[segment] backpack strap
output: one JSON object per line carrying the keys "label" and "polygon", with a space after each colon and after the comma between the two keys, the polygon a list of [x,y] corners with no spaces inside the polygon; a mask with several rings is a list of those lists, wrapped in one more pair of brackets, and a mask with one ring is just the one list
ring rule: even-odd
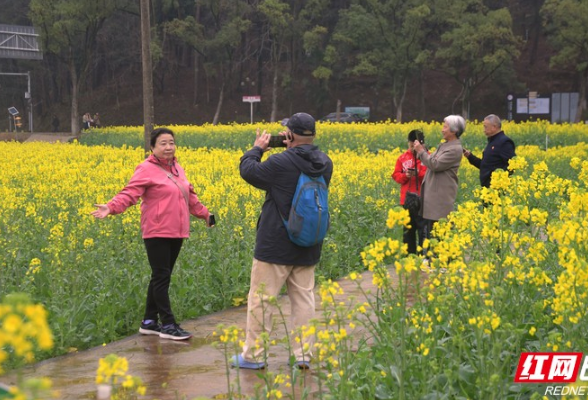
{"label": "backpack strap", "polygon": [[[283,221],[287,221],[282,214],[277,203],[276,198],[273,194],[272,190],[270,189],[269,193],[275,205],[279,215],[282,220]],[[282,154],[286,155],[289,159],[293,162],[292,156],[294,156],[286,150]],[[296,183],[300,178],[300,174],[302,174],[302,170],[299,170],[300,172],[297,179],[296,178]],[[298,168],[294,163],[293,164]],[[296,184],[297,187],[297,183]]]}

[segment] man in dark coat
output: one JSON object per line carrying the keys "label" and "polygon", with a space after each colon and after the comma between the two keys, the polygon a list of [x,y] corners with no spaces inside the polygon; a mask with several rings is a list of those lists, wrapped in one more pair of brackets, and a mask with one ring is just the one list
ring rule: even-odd
{"label": "man in dark coat", "polygon": [[[270,156],[266,161],[261,162],[264,152],[268,150],[271,135],[265,132],[260,134],[258,130],[254,146],[241,157],[240,172],[243,179],[253,186],[266,192],[265,200],[257,225],[257,232],[248,302],[248,309],[246,335],[242,353],[233,357],[232,364],[235,368],[260,369],[265,368],[264,347],[261,342],[263,333],[272,331],[272,315],[271,298],[278,296],[282,286],[286,284],[291,307],[292,330],[306,326],[315,315],[314,288],[314,270],[321,257],[322,241],[310,247],[298,246],[290,240],[282,219],[288,216],[301,172],[312,177],[323,176],[328,187],[332,176],[333,164],[329,157],[313,144],[316,134],[314,118],[307,113],[297,113],[283,123],[288,129],[282,133],[287,150]],[[291,340],[294,363],[298,368],[308,368],[312,350],[312,337],[302,337],[300,341]]]}
{"label": "man in dark coat", "polygon": [[481,159],[472,154],[469,150],[464,149],[464,156],[468,159],[469,163],[480,170],[480,182],[483,187],[490,187],[491,177],[492,173],[497,169],[507,170],[508,164],[510,159],[516,156],[515,151],[515,145],[512,139],[505,135],[501,128],[501,121],[499,117],[491,113],[483,119],[484,132],[488,140],[488,144],[485,148]]}

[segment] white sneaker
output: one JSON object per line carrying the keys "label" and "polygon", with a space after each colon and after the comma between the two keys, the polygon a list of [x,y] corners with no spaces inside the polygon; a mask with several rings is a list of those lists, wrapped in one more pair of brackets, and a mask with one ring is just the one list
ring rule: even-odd
{"label": "white sneaker", "polygon": [[421,270],[422,270],[426,272],[433,272],[434,270],[435,269],[431,268],[429,259],[423,259],[421,266]]}

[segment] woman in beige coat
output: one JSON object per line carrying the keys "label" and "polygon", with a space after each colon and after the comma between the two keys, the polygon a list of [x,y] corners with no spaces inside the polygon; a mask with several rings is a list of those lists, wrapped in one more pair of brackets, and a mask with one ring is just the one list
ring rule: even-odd
{"label": "woman in beige coat", "polygon": [[465,130],[466,122],[461,116],[455,115],[445,117],[442,132],[445,142],[441,143],[434,153],[428,155],[421,143],[415,142],[414,148],[421,163],[428,168],[422,184],[421,195],[422,203],[420,213],[425,220],[425,237],[430,237],[430,232],[434,223],[445,217],[453,210],[458,188],[458,171],[462,157],[463,149],[459,138]]}

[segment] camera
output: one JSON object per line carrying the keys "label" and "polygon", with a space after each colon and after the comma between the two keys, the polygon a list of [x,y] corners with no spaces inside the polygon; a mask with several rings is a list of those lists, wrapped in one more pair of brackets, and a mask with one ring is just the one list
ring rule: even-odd
{"label": "camera", "polygon": [[286,136],[278,135],[271,135],[269,143],[269,147],[275,148],[276,147],[287,147],[287,146],[284,142],[287,138]]}
{"label": "camera", "polygon": [[215,225],[216,223],[215,216],[214,214],[210,214],[208,222],[211,227]]}

